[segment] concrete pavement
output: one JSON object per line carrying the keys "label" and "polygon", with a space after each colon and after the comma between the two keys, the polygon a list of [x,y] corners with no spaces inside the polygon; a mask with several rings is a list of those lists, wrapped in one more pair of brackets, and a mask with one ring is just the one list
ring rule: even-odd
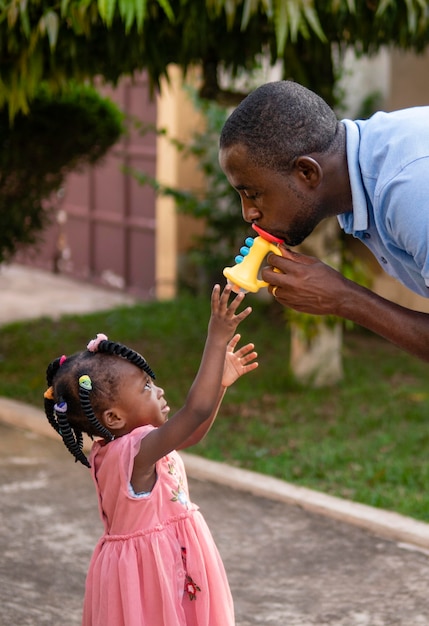
{"label": "concrete pavement", "polygon": [[118,291],[96,287],[76,281],[68,277],[16,264],[1,264],[0,269],[0,325],[11,321],[29,319],[45,316],[55,318],[68,313],[84,314],[92,311],[109,309],[121,305],[132,304],[136,300]]}
{"label": "concrete pavement", "polygon": [[[224,559],[235,601],[237,625],[271,624],[277,626],[429,626],[429,525],[392,513],[356,504],[270,478],[186,454],[185,459],[190,480],[192,498],[198,503],[209,524]],[[39,410],[2,398],[0,402],[0,534],[0,626],[79,625],[84,579],[89,558],[101,530],[94,493],[88,471],[74,463]],[[133,301],[117,292],[84,286],[61,277],[17,266],[0,269],[0,323],[36,316],[100,310]]]}

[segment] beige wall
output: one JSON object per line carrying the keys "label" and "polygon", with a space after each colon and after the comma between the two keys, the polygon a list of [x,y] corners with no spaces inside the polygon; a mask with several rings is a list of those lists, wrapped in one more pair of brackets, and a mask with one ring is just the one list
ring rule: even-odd
{"label": "beige wall", "polygon": [[392,51],[390,61],[390,93],[386,101],[386,110],[393,110],[405,108],[410,106],[429,105],[429,50],[421,55],[416,55],[409,52],[397,51]]}
{"label": "beige wall", "polygon": [[[167,139],[173,138],[183,142],[187,141],[202,124],[202,119],[194,108],[187,92],[183,87],[183,75],[179,68],[172,66],[169,72],[170,80],[162,83],[161,94],[158,98],[157,107],[158,114],[157,127],[167,129],[167,136],[159,136],[157,146],[157,178],[163,185],[196,191],[204,185],[195,160],[186,157]],[[181,256],[190,244],[193,235],[201,230],[201,224],[189,217],[177,213],[173,199],[158,195],[156,203],[156,221],[157,225],[156,246],[156,299],[168,299],[176,296],[177,288],[178,265]],[[198,80],[198,73],[187,75],[187,83]]]}

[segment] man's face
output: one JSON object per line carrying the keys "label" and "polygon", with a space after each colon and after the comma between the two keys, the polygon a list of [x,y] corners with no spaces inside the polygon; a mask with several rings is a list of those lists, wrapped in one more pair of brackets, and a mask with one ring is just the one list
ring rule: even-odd
{"label": "man's face", "polygon": [[283,173],[273,170],[257,166],[249,160],[247,148],[241,144],[237,144],[228,148],[220,150],[219,157],[220,164],[230,184],[237,190],[241,199],[243,219],[248,222],[254,222],[264,230],[281,239],[289,246],[299,245],[314,229],[324,216],[315,188],[311,189],[305,182],[304,176],[299,176],[294,170],[290,173]]}

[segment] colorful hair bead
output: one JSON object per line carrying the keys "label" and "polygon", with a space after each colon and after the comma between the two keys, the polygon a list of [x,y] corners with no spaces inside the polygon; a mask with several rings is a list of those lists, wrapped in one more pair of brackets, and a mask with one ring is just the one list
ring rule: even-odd
{"label": "colorful hair bead", "polygon": [[97,352],[99,345],[102,341],[107,340],[108,338],[105,334],[99,333],[98,333],[95,339],[92,339],[87,345],[87,350],[91,352]]}
{"label": "colorful hair bead", "polygon": [[54,406],[54,411],[57,413],[67,413],[67,403],[63,401],[62,402],[56,403]]}
{"label": "colorful hair bead", "polygon": [[111,441],[115,438],[106,427],[100,423],[93,410],[90,400],[90,393],[92,389],[92,383],[90,377],[86,374],[79,377],[79,397],[82,409],[88,421],[93,427],[99,435],[107,441]]}
{"label": "colorful hair bead", "polygon": [[91,391],[92,389],[92,382],[89,376],[85,374],[86,375],[82,375],[79,379],[79,386],[87,391]]}
{"label": "colorful hair bead", "polygon": [[44,397],[45,399],[53,401],[54,399],[53,387],[51,385],[44,393]]}

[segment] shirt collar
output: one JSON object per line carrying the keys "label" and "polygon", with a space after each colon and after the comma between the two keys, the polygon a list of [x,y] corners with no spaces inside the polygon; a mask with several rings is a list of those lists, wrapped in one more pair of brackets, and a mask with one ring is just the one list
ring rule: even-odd
{"label": "shirt collar", "polygon": [[353,210],[349,213],[338,215],[338,220],[341,226],[346,232],[357,231],[362,231],[368,229],[368,212],[367,201],[364,189],[359,161],[360,132],[358,125],[352,120],[345,119],[341,121],[345,125],[346,131],[346,148],[348,168],[351,188]]}

